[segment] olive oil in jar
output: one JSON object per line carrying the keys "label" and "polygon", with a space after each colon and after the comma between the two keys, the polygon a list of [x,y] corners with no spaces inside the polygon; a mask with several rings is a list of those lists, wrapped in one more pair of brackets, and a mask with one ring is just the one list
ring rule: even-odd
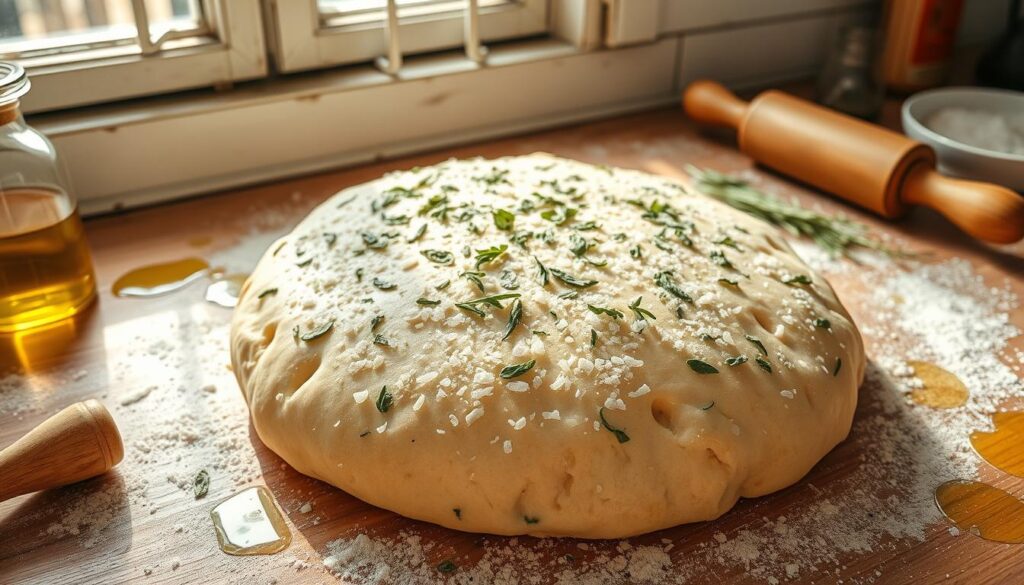
{"label": "olive oil in jar", "polygon": [[81,221],[77,211],[65,193],[42,189],[16,188],[4,190],[0,196],[0,332],[18,331],[69,317],[85,307],[95,297],[95,283],[92,264]]}

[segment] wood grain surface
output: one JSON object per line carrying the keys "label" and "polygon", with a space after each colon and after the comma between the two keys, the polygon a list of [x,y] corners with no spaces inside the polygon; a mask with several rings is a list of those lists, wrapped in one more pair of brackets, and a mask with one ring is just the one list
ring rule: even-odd
{"label": "wood grain surface", "polygon": [[[243,445],[225,445],[224,454],[255,460],[255,476],[238,482],[212,471],[209,495],[198,500],[168,479],[211,465],[182,446],[181,456],[140,452],[182,442],[139,444],[151,429],[143,408],[154,396],[138,399],[138,393],[159,378],[160,387],[213,385],[209,398],[185,391],[160,401],[188,426],[247,425],[248,413],[228,368],[228,354],[206,356],[208,345],[193,339],[181,339],[185,354],[165,363],[146,363],[140,348],[162,333],[185,330],[183,323],[226,324],[231,312],[204,302],[202,284],[151,300],[113,298],[109,286],[121,274],[141,265],[193,256],[227,255],[251,233],[285,233],[316,204],[343,188],[376,178],[386,171],[436,163],[450,157],[515,155],[541,151],[595,163],[676,175],[688,164],[756,176],[777,192],[831,212],[842,211],[937,261],[954,257],[968,260],[990,286],[1009,286],[1024,299],[1024,245],[993,247],[973,242],[932,211],[917,210],[901,222],[887,223],[758,168],[736,150],[729,132],[699,132],[676,107],[210,196],[86,221],[100,285],[100,301],[78,319],[44,333],[0,339],[0,366],[28,373],[28,390],[0,390],[0,447],[8,445],[47,417],[70,403],[96,397],[109,406],[120,424],[125,443],[125,459],[113,473],[78,485],[12,499],[0,505],[0,583],[336,583],[321,563],[328,541],[357,534],[388,535],[411,528],[433,543],[432,563],[455,557],[465,566],[480,557],[483,538],[410,521],[365,504],[329,486],[298,474],[262,445],[252,431]],[[804,582],[953,583],[1024,583],[1024,547],[992,543],[968,534],[953,538],[940,521],[928,529],[926,540],[890,540],[861,553],[842,554],[834,562],[790,579]],[[672,540],[677,561],[720,532],[731,538],[766,519],[794,514],[823,493],[841,497],[854,470],[873,445],[873,437],[854,434],[824,459],[804,481],[775,495],[741,502],[719,521],[684,526],[631,540],[635,545]],[[277,497],[293,529],[294,541],[289,551],[270,557],[230,557],[218,550],[208,510],[246,484],[266,484]],[[852,268],[830,279],[857,322],[873,320],[874,308],[863,301],[870,286]],[[67,519],[100,490],[111,499],[107,526],[96,535],[85,526],[79,534],[67,534]],[[764,582],[765,574],[753,575],[742,562],[688,567],[695,583]],[[1024,481],[982,466],[980,477],[1019,496],[1024,492]],[[577,550],[576,540],[562,539],[545,547],[545,556]],[[869,409],[864,393],[878,390],[865,385],[857,418],[886,415]],[[1024,329],[1024,311],[1011,309],[1011,322]],[[519,538],[514,546],[538,547],[536,539]],[[879,341],[866,333],[869,357]],[[201,364],[223,363],[214,376]],[[1024,349],[1020,336],[1011,342],[1012,349]],[[312,513],[299,511],[304,502],[312,503]],[[893,121],[892,103],[886,117]]]}

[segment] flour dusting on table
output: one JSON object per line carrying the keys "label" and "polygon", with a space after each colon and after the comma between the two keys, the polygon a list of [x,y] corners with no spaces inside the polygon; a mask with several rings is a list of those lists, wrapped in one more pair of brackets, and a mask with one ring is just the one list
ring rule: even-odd
{"label": "flour dusting on table", "polygon": [[[826,275],[852,310],[867,341],[872,364],[860,393],[860,405],[848,443],[838,448],[861,459],[840,488],[815,485],[813,477],[793,487],[801,496],[785,510],[772,506],[773,496],[743,503],[732,512],[752,519],[726,533],[711,522],[680,532],[671,530],[622,541],[478,537],[470,559],[454,555],[443,539],[428,538],[424,533],[440,530],[412,523],[395,536],[382,536],[356,518],[350,528],[316,549],[322,558],[289,556],[247,561],[247,570],[216,556],[228,580],[259,582],[320,571],[349,583],[529,583],[586,584],[715,582],[741,572],[766,584],[805,580],[854,583],[885,582],[885,572],[851,573],[849,566],[859,553],[901,550],[901,543],[929,538],[975,538],[945,525],[933,502],[933,489],[946,479],[975,477],[980,461],[968,444],[970,431],[989,428],[988,414],[1024,392],[1020,376],[1024,353],[1007,351],[1007,341],[1020,334],[1006,314],[1019,303],[1004,283],[985,283],[965,260],[901,266],[875,257],[862,264],[826,258],[798,243],[794,247]],[[17,373],[0,376],[0,421],[31,416],[40,420],[63,406],[58,388],[76,386],[93,390],[111,408],[126,441],[126,458],[115,474],[47,495],[61,513],[36,529],[44,539],[74,539],[84,548],[104,546],[133,524],[151,521],[176,558],[156,558],[146,565],[127,569],[142,583],[148,575],[187,574],[190,564],[217,546],[207,513],[216,502],[261,479],[261,465],[251,443],[248,415],[227,365],[228,311],[207,305],[197,296],[190,310],[147,315],[143,336],[137,323],[108,326],[106,372],[76,368],[28,377]],[[907,360],[929,361],[957,375],[971,391],[966,407],[941,411],[912,403],[907,396],[917,383]],[[308,503],[328,488],[311,481],[310,492],[275,493],[293,523],[329,521],[331,510]],[[245,270],[245,262],[254,262],[279,232],[256,232],[233,248],[215,254],[232,270]],[[201,468],[211,475],[211,495],[196,501],[190,483]],[[189,513],[172,516],[165,509],[189,501]],[[818,467],[826,469],[840,462],[829,456]],[[29,526],[42,512],[17,521]]]}

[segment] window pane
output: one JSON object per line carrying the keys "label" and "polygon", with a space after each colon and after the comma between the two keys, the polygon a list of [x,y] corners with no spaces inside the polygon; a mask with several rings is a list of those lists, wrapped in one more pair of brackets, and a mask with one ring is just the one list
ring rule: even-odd
{"label": "window pane", "polygon": [[[107,45],[133,41],[136,35],[135,19],[131,0],[0,0],[0,53],[5,57],[13,57],[23,53]],[[155,37],[169,30],[198,28],[204,20],[197,0],[145,0],[150,26],[151,35]]]}

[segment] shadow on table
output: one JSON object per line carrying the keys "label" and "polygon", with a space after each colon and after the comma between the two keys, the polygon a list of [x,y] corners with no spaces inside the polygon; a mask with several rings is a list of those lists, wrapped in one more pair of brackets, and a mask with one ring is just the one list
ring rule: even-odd
{"label": "shadow on table", "polygon": [[132,517],[124,480],[116,470],[102,476],[67,486],[24,496],[7,502],[0,509],[0,583],[43,582],[55,567],[75,566],[77,577],[87,582],[89,573],[100,573],[129,551],[132,545]]}

